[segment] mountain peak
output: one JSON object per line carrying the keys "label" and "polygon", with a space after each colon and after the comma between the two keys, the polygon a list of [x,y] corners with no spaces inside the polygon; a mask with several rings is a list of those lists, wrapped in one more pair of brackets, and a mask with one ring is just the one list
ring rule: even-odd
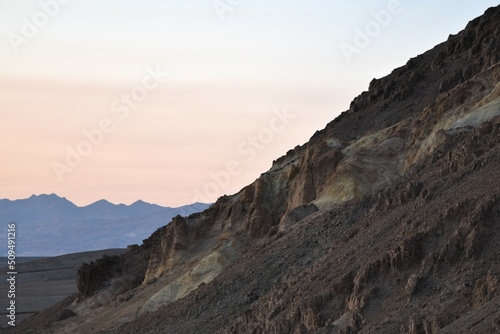
{"label": "mountain peak", "polygon": [[19,200],[17,201],[26,201],[35,203],[39,203],[41,205],[62,205],[68,207],[76,207],[76,205],[64,197],[61,197],[54,193],[50,194],[42,194],[38,195],[34,194],[28,198],[27,199]]}
{"label": "mountain peak", "polygon": [[86,207],[103,206],[114,206],[116,205],[112,203],[105,199],[101,199],[86,206]]}
{"label": "mountain peak", "polygon": [[139,199],[139,200],[136,201],[129,206],[145,205],[154,205],[156,204],[149,203]]}
{"label": "mountain peak", "polygon": [[52,194],[41,194],[37,195],[35,194],[31,195],[28,199],[47,199],[60,200],[64,199],[65,200],[67,199],[65,197],[61,197],[54,193],[50,193]]}

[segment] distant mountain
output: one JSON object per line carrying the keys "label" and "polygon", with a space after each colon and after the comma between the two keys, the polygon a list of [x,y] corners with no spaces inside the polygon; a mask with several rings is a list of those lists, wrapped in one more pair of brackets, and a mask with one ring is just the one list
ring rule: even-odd
{"label": "distant mountain", "polygon": [[[120,204],[116,205],[105,200],[101,200],[87,206],[79,207],[65,198],[53,194],[49,195],[34,195],[29,198],[18,200],[0,199],[0,221],[2,228],[6,228],[6,224],[12,222],[17,223],[17,255],[28,256],[52,256],[70,253],[111,248],[123,248],[131,244],[139,244],[155,230],[169,222],[174,217],[178,215],[185,216],[205,210],[210,204],[197,203],[176,208],[164,207],[139,200],[131,205]],[[4,237],[0,242],[0,254],[6,255],[6,241]]]}

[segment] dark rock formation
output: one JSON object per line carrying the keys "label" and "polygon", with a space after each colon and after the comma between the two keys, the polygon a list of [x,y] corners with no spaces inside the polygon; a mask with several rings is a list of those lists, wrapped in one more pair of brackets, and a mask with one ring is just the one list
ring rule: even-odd
{"label": "dark rock formation", "polygon": [[58,311],[57,319],[58,321],[62,321],[70,318],[76,316],[76,314],[71,310],[68,309],[64,309],[59,312]]}

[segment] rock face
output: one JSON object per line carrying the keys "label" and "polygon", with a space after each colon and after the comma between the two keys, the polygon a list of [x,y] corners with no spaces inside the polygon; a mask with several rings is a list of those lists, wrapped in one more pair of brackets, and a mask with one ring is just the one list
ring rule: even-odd
{"label": "rock face", "polygon": [[178,216],[168,225],[159,229],[140,246],[119,258],[107,258],[80,269],[78,298],[71,304],[60,306],[76,312],[77,316],[53,324],[49,331],[84,333],[337,333],[491,333],[500,328],[500,97],[500,6],[469,23],[465,30],[381,79],[371,81],[369,89],[352,102],[350,109],[315,134],[307,144],[297,147],[275,161],[271,169],[235,195],[222,197],[206,211],[183,218]]}

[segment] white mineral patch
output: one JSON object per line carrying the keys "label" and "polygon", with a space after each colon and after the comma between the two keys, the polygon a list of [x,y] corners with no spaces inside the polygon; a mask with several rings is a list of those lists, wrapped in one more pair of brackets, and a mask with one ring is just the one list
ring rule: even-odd
{"label": "white mineral patch", "polygon": [[448,132],[455,132],[467,129],[473,127],[473,128],[477,127],[483,123],[488,121],[499,115],[500,115],[500,97],[482,107],[473,111],[465,116],[456,121],[445,130]]}

